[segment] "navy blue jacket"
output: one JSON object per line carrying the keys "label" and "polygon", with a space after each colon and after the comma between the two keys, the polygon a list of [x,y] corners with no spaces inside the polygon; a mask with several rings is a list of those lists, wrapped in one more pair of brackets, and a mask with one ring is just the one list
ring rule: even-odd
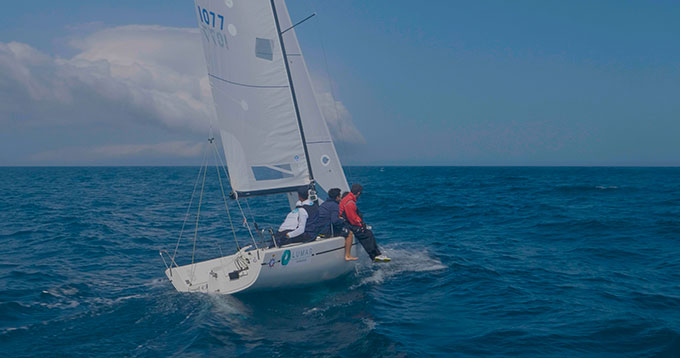
{"label": "navy blue jacket", "polygon": [[319,206],[318,223],[318,229],[317,234],[323,234],[327,235],[331,234],[331,225],[333,225],[335,233],[341,228],[345,221],[339,217],[339,205],[336,201],[328,200],[323,203]]}

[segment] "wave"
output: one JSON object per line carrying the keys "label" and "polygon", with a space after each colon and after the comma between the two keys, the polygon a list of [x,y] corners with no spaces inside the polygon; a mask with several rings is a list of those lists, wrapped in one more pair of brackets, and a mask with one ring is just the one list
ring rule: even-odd
{"label": "wave", "polygon": [[448,268],[438,258],[431,256],[429,252],[423,248],[417,248],[405,249],[394,246],[380,247],[384,254],[393,260],[386,263],[372,263],[371,266],[359,266],[357,274],[362,275],[364,270],[368,272],[370,276],[361,278],[360,283],[352,287],[354,288],[369,284],[380,284],[399,274],[410,272],[424,272],[444,270]]}
{"label": "wave", "polygon": [[[156,248],[174,248],[197,172],[194,168],[45,168],[37,181],[31,169],[0,169],[0,186],[18,183],[0,203],[8,218],[0,223],[0,343],[6,356],[120,356],[122,352],[132,356],[202,356],[216,353],[228,356],[399,356],[521,356],[677,356],[680,346],[678,315],[680,308],[678,221],[680,170],[567,168],[404,168],[397,170],[352,169],[349,180],[361,182],[367,188],[360,205],[391,262],[380,264],[367,262],[364,252],[357,271],[333,282],[282,291],[254,293],[250,296],[193,295],[176,292],[166,278]],[[231,243],[219,187],[207,188],[200,220],[199,255],[214,257]],[[249,199],[258,223],[276,227],[286,215],[288,203],[283,195]],[[180,260],[190,261],[191,239],[181,242]],[[239,241],[248,233],[239,226]]]}
{"label": "wave", "polygon": [[[605,192],[610,192],[619,190],[624,189],[617,185],[598,185],[578,184],[573,185],[559,185],[552,188],[553,191],[564,193],[585,193],[592,192],[590,193]],[[624,188],[628,190],[634,189],[630,187]]]}
{"label": "wave", "polygon": [[[555,221],[548,221],[538,222],[533,225],[533,227],[541,229],[549,229],[572,230],[576,229],[586,234],[590,234],[599,232],[608,233],[607,229],[619,229],[623,227],[629,227],[635,223],[633,221],[621,219],[592,218],[590,219],[570,219]],[[573,240],[573,237],[569,238]]]}

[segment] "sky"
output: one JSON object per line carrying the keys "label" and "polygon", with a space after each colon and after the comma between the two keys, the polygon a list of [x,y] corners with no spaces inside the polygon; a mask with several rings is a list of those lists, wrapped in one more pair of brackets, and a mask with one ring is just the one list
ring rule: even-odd
{"label": "sky", "polygon": [[[317,16],[295,28],[320,102],[344,165],[680,165],[680,13],[678,1],[505,1],[291,0],[287,2],[293,22],[316,12]],[[47,1],[37,0],[3,4],[0,14],[0,166],[25,165],[199,165],[213,110],[192,0]]]}

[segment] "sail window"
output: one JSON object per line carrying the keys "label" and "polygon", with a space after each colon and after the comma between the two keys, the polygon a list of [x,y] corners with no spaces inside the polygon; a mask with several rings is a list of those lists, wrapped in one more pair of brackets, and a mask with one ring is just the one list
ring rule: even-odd
{"label": "sail window", "polygon": [[290,164],[283,164],[281,165],[252,166],[251,168],[256,181],[270,180],[274,180],[293,177],[292,169]]}
{"label": "sail window", "polygon": [[272,61],[273,59],[273,44],[272,46],[273,41],[270,39],[256,38],[255,53],[256,57],[267,60]]}

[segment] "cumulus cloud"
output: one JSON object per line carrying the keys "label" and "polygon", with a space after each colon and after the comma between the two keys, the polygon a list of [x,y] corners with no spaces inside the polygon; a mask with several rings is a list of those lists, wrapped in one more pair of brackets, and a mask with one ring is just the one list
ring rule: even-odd
{"label": "cumulus cloud", "polygon": [[328,125],[334,141],[351,144],[365,144],[366,140],[353,123],[351,114],[341,101],[338,101],[328,92],[317,91],[316,96],[317,100]]}
{"label": "cumulus cloud", "polygon": [[[196,29],[133,25],[99,30],[70,43],[78,53],[69,59],[52,56],[23,43],[0,43],[0,124],[8,128],[71,128],[87,126],[97,136],[97,128],[106,127],[140,126],[178,133],[188,132],[206,134],[214,112],[199,33]],[[362,142],[363,138],[351,121],[351,116],[342,103],[334,100],[328,93],[318,93],[318,99],[335,140],[353,143]],[[117,143],[100,150],[123,155],[142,155],[151,148],[144,145],[160,145],[160,139],[153,140],[154,135],[150,133],[148,141],[143,143]],[[46,158],[59,152],[54,148],[43,152],[53,154],[36,157]],[[55,138],[54,146],[65,145]]]}
{"label": "cumulus cloud", "polygon": [[[194,30],[169,28],[157,26],[127,26],[99,31],[72,44],[81,52],[69,60],[49,56],[25,44],[18,43],[0,44],[0,95],[5,99],[0,114],[0,121],[13,121],[46,122],[56,125],[71,125],[84,122],[152,121],[156,124],[172,128],[187,128],[198,131],[207,128],[212,111],[207,81],[201,81],[205,75],[200,44],[196,39],[198,33]],[[186,53],[199,55],[187,57]]]}

